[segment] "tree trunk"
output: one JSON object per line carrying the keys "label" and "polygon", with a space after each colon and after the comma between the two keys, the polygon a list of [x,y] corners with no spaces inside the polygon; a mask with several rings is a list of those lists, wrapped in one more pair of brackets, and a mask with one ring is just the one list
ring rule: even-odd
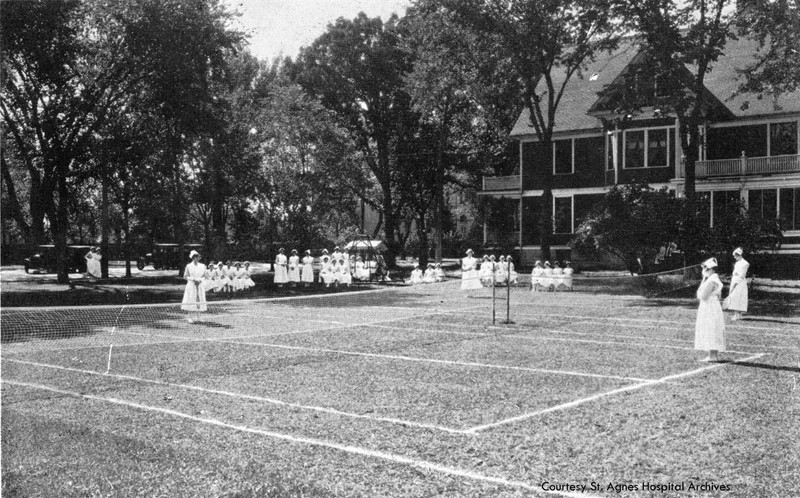
{"label": "tree trunk", "polygon": [[386,240],[387,250],[384,256],[387,265],[393,270],[396,266],[396,257],[399,251],[396,235],[397,225],[397,221],[394,214],[393,209],[394,208],[392,199],[391,190],[388,184],[382,185],[383,201],[384,232]]}
{"label": "tree trunk", "polygon": [[67,169],[67,165],[62,163],[57,166],[58,200],[56,218],[56,223],[52,224],[57,260],[57,283],[62,284],[69,284],[69,265],[67,247],[68,205]]}
{"label": "tree trunk", "polygon": [[109,244],[109,211],[108,182],[104,171],[102,181],[101,206],[101,252],[102,256],[101,263],[101,274],[102,278],[108,278],[109,262],[110,257]]}
{"label": "tree trunk", "polygon": [[130,278],[132,276],[131,263],[131,249],[130,226],[129,214],[128,212],[129,204],[126,197],[122,203],[123,219],[124,241],[125,267],[125,274],[126,278]]}
{"label": "tree trunk", "polygon": [[419,249],[418,258],[420,269],[423,269],[427,267],[429,256],[429,243],[425,215],[424,212],[419,215],[417,226],[417,233],[420,246]]}

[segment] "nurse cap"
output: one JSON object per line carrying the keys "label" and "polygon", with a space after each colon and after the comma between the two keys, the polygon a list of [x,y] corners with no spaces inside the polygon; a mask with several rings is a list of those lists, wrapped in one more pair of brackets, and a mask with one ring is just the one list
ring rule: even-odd
{"label": "nurse cap", "polygon": [[708,269],[715,268],[717,267],[717,259],[712,257],[705,261],[701,266]]}
{"label": "nurse cap", "polygon": [[732,254],[741,256],[743,253],[743,251],[741,247],[737,247],[733,252]]}

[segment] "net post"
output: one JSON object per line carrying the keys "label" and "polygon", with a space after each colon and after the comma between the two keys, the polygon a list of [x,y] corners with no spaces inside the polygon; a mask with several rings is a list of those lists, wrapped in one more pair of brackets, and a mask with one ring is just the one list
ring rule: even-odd
{"label": "net post", "polygon": [[492,325],[496,325],[496,299],[495,282],[496,284],[495,277],[495,271],[492,267]]}
{"label": "net post", "polygon": [[510,315],[510,293],[511,285],[510,287],[511,282],[510,277],[511,279],[510,270],[510,261],[507,261],[507,267],[506,272],[507,278],[506,282],[507,286],[507,311],[505,324],[511,324]]}

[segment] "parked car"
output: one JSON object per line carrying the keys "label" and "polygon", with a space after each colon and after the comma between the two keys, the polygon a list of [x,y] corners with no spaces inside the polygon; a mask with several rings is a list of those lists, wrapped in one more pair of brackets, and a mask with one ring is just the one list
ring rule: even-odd
{"label": "parked car", "polygon": [[[24,259],[24,266],[26,274],[32,271],[48,273],[55,273],[57,270],[57,262],[55,245],[49,244],[37,246],[37,252],[30,257]],[[86,263],[85,256],[93,246],[85,245],[67,245],[68,271],[72,273],[86,273]]]}
{"label": "parked car", "polygon": [[147,266],[152,266],[155,270],[170,269],[179,269],[190,261],[188,255],[192,250],[201,250],[202,244],[184,244],[182,255],[179,251],[179,245],[175,243],[155,243],[152,252],[146,254],[137,259],[137,268],[141,271]]}

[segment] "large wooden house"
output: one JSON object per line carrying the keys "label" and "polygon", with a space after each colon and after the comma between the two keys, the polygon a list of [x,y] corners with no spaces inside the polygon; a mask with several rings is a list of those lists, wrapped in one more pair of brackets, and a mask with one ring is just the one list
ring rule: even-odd
{"label": "large wooden house", "polygon": [[[625,121],[617,118],[623,85],[640,84],[656,98],[661,82],[643,62],[643,48],[630,39],[610,53],[601,54],[579,77],[574,76],[567,85],[557,112],[552,147],[544,147],[538,141],[526,110],[522,112],[510,134],[519,141],[520,153],[519,175],[484,177],[482,195],[519,199],[514,234],[526,265],[538,257],[538,216],[544,209],[552,212],[554,233],[551,246],[557,259],[570,259],[569,241],[581,218],[612,186],[637,180],[659,187],[665,186],[680,196],[685,184],[678,121],[673,114],[660,115],[658,109],[645,107]],[[737,71],[751,61],[757,49],[757,43],[744,39],[729,41],[722,55],[704,81],[709,103],[701,129],[700,158],[696,165],[696,190],[709,208],[708,223],[713,226],[715,213],[719,214],[734,197],[763,216],[780,219],[785,240],[780,252],[800,255],[800,91],[776,98],[748,94],[733,96],[741,81]],[[548,170],[552,172],[553,200],[550,206],[542,206],[541,177]],[[493,241],[492,227],[485,227],[485,242],[490,246]]]}

